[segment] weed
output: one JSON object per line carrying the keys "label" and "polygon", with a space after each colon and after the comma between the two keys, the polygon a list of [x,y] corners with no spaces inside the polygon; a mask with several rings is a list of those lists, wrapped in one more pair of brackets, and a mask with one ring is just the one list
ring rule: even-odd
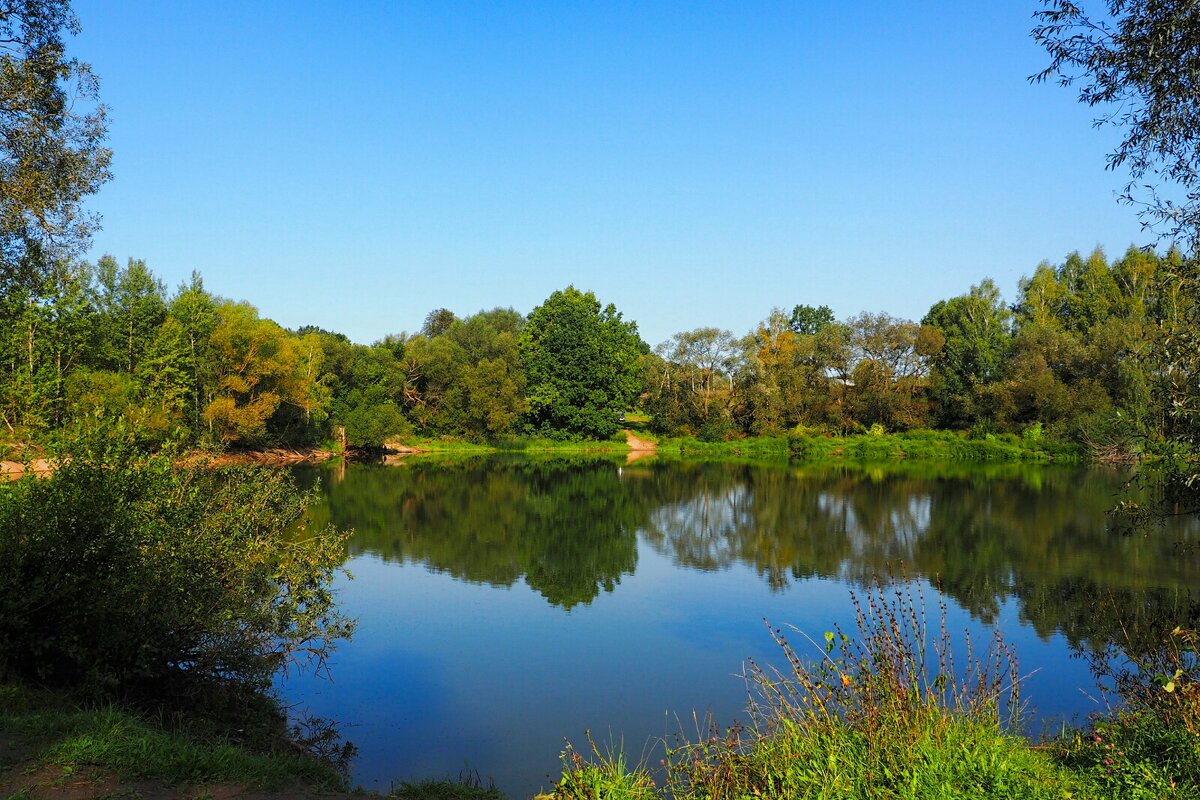
{"label": "weed", "polygon": [[485,782],[476,771],[467,770],[459,774],[458,779],[442,780],[429,780],[414,782],[402,782],[394,786],[388,796],[402,800],[503,800],[504,796],[490,779]]}
{"label": "weed", "polygon": [[[876,580],[864,595],[855,599],[857,633],[852,637],[835,628],[817,643],[798,630],[770,629],[783,660],[778,667],[749,662],[744,673],[750,693],[747,724],[721,728],[709,719],[694,738],[681,736],[662,761],[667,780],[659,793],[642,765],[630,770],[622,755],[594,753],[591,761],[568,749],[564,777],[556,789],[556,799],[668,796],[677,800],[732,798],[1059,798],[1069,796],[1076,778],[1009,730],[1019,722],[1020,703],[1017,661],[1011,648],[997,635],[981,654],[967,637],[963,663],[956,663],[943,604],[939,626],[929,625],[921,588],[904,579],[889,587]],[[809,642],[814,658],[804,658],[788,639],[793,632]]]}
{"label": "weed", "polygon": [[591,759],[585,758],[569,742],[561,756],[564,766],[563,778],[554,789],[553,800],[652,800],[658,796],[655,783],[644,763],[639,763],[631,767],[622,748],[610,746],[603,752],[598,748],[588,731],[587,739],[591,752]]}

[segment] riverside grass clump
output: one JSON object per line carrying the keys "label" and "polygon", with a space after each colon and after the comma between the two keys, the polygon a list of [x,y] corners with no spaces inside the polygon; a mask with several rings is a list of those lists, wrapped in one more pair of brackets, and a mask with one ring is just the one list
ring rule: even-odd
{"label": "riverside grass clump", "polygon": [[[254,752],[210,731],[188,726],[171,728],[160,721],[111,705],[80,706],[60,694],[0,681],[0,738],[25,743],[32,758],[22,765],[32,787],[39,782],[38,774],[72,776],[79,782],[90,771],[110,775],[122,781],[153,779],[177,786],[228,781],[249,789],[269,790],[300,785],[325,790],[345,789],[346,783],[343,769],[287,746],[283,739],[277,740],[276,747]],[[16,774],[0,775],[0,786],[7,780],[22,782]]]}
{"label": "riverside grass clump", "polygon": [[1141,647],[1131,643],[1087,655],[1101,688],[1115,695],[1120,702],[1111,713],[1093,719],[1085,729],[1066,731],[1055,743],[1061,761],[1086,779],[1091,791],[1088,796],[1104,800],[1147,800],[1171,797],[1200,798],[1200,633],[1177,628]]}
{"label": "riverside grass clump", "polygon": [[1041,436],[1020,436],[1009,433],[987,433],[977,436],[951,431],[917,430],[889,433],[875,425],[869,432],[845,435],[827,435],[811,429],[793,431],[785,436],[761,436],[723,441],[705,441],[690,437],[660,440],[658,450],[661,454],[674,454],[690,459],[750,460],[801,463],[879,463],[899,461],[961,462],[966,463],[1033,462],[1082,463],[1087,457],[1086,451],[1078,445]]}
{"label": "riverside grass clump", "polygon": [[1073,796],[1074,776],[1054,760],[1052,753],[1030,748],[1013,730],[1020,713],[1020,684],[1015,653],[997,634],[982,652],[966,637],[964,660],[956,661],[943,605],[940,625],[933,629],[926,618],[921,590],[906,580],[890,586],[877,582],[855,600],[857,636],[830,630],[819,643],[804,637],[807,653],[797,649],[782,628],[770,631],[783,660],[776,667],[749,661],[745,673],[750,695],[747,724],[721,729],[713,722],[693,739],[685,736],[666,748],[657,786],[644,764],[630,768],[623,758],[598,755],[591,762],[569,750],[555,795],[560,800],[598,800],[610,797],[695,799],[744,798],[1060,798]]}
{"label": "riverside grass clump", "polygon": [[1074,463],[1082,462],[1086,456],[1083,448],[1068,442],[1052,440],[1041,436],[1018,436],[1014,434],[985,434],[976,437],[949,431],[914,430],[901,433],[884,433],[880,431],[844,436],[820,436],[798,431],[787,436],[787,450],[791,461],[889,461],[897,459],[976,462],[1019,461]]}

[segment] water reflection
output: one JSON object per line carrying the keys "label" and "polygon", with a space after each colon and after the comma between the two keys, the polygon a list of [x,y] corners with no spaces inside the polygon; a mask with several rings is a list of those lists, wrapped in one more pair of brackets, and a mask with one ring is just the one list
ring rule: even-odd
{"label": "water reflection", "polygon": [[345,721],[360,752],[353,778],[383,792],[393,780],[456,776],[466,763],[516,798],[550,788],[564,737],[581,742],[586,728],[626,743],[634,754],[679,731],[679,720],[710,711],[723,723],[744,717],[745,685],[733,676],[746,656],[767,664],[776,657],[761,622],[791,623],[817,637],[834,625],[853,626],[849,592],[897,565],[938,585],[948,602],[947,626],[983,641],[992,622],[1020,654],[1026,694],[1043,720],[1089,713],[1095,686],[1084,661],[1070,658],[1070,644],[1098,647],[1129,637],[1151,641],[1164,629],[1197,622],[1198,551],[1180,552],[1173,543],[1200,541],[1194,519],[1150,537],[1124,537],[1107,532],[1105,517],[1125,478],[1111,471],[1000,466],[906,465],[840,469],[593,459],[408,459],[398,466],[299,470],[302,481],[320,480],[326,501],[312,509],[317,518],[357,531],[350,545],[352,582],[338,581],[339,603],[361,622],[355,637],[334,653],[333,683],[304,677],[280,687],[286,698],[318,715]]}
{"label": "water reflection", "polygon": [[701,571],[724,570],[738,563],[752,567],[774,591],[816,576],[861,585],[902,565],[909,574],[927,576],[976,619],[990,623],[1009,599],[1017,599],[1022,617],[1043,637],[1062,631],[1072,643],[1112,641],[1119,631],[1195,623],[1200,570],[1195,551],[1181,551],[1176,544],[1200,539],[1195,519],[1181,519],[1152,536],[1119,536],[1108,530],[1104,517],[1128,477],[1120,472],[1005,465],[987,468],[935,466],[816,470],[740,464],[647,462],[628,465],[603,459],[473,459],[448,461],[415,459],[394,467],[356,467],[322,484],[328,502],[316,510],[340,527],[355,529],[351,555],[369,553],[391,562],[418,563],[468,582],[508,587],[522,580],[550,603],[569,610],[611,591],[637,568],[639,540],[680,567]]}

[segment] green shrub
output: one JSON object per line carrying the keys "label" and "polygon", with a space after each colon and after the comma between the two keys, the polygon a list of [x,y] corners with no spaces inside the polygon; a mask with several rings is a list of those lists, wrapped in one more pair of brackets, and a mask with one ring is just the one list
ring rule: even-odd
{"label": "green shrub", "polygon": [[818,452],[812,437],[804,434],[792,433],[787,436],[787,446],[789,458],[794,461],[804,461],[813,458]]}
{"label": "green shrub", "polygon": [[298,530],[309,501],[284,471],[247,467],[231,469],[175,468],[167,456],[144,456],[118,446],[93,447],[81,442],[48,479],[27,478],[0,486],[0,668],[19,678],[60,686],[80,687],[94,695],[145,691],[155,693],[197,682],[263,689],[282,665],[312,657],[322,659],[335,639],[348,635],[353,626],[336,612],[328,583],[344,556],[342,537],[332,530]]}
{"label": "green shrub", "polygon": [[654,800],[659,797],[655,783],[644,764],[630,765],[621,747],[610,747],[603,754],[588,734],[588,741],[592,751],[591,759],[585,758],[569,743],[561,756],[564,768],[563,776],[553,791],[553,800]]}

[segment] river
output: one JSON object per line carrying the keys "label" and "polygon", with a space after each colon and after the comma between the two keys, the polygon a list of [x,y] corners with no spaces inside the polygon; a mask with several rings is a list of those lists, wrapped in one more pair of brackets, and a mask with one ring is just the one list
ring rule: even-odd
{"label": "river", "polygon": [[518,799],[552,786],[566,740],[586,749],[586,730],[602,749],[612,745],[657,764],[660,742],[683,731],[694,736],[708,714],[723,725],[745,717],[746,687],[740,675],[747,657],[769,664],[778,657],[765,624],[796,626],[801,650],[836,626],[853,631],[852,596],[904,572],[909,589],[923,595],[932,627],[940,624],[939,600],[953,638],[969,634],[980,649],[995,629],[1017,650],[1030,734],[1103,708],[1082,652],[1171,629],[1175,624],[1197,624],[1200,575],[1197,521],[1183,518],[1149,535],[1115,532],[1106,512],[1127,489],[1128,474],[1112,470],[1020,465],[879,465],[867,467],[816,467],[570,458],[418,458],[397,465],[297,469],[298,481],[321,486],[312,521],[354,530],[338,601],[360,624],[353,640],[338,646],[328,676],[292,675],[279,683],[282,697],[313,714],[338,720],[360,751],[351,777],[368,789],[387,790],[392,781],[476,774]]}

